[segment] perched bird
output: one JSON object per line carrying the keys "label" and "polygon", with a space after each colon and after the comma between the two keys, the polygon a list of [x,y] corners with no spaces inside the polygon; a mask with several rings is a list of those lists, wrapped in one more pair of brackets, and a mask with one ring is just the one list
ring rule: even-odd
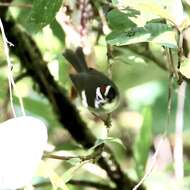
{"label": "perched bird", "polygon": [[110,80],[107,76],[100,72],[92,68],[88,67],[85,58],[83,51],[81,47],[78,47],[74,53],[72,50],[67,49],[63,54],[66,59],[70,62],[77,72],[76,74],[70,74],[70,77],[78,93],[79,93],[82,100],[82,103],[84,107],[88,108],[91,112],[99,114],[104,113],[109,113],[116,109],[119,103],[119,92],[117,87],[112,80]]}

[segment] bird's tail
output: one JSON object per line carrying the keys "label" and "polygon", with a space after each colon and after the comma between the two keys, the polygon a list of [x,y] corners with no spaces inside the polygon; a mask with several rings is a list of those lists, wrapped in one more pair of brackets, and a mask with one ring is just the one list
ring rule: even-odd
{"label": "bird's tail", "polygon": [[85,58],[83,51],[81,47],[78,47],[74,53],[73,51],[69,49],[65,50],[65,53],[64,51],[63,55],[67,60],[68,61],[70,62],[77,72],[84,72],[88,70],[88,67],[86,63]]}

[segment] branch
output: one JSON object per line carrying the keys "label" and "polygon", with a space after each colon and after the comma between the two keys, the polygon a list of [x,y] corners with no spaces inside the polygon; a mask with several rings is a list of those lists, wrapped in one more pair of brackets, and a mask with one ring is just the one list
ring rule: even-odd
{"label": "branch", "polygon": [[[26,33],[22,30],[13,22],[4,21],[7,34],[8,34],[9,38],[14,44],[17,48],[12,49],[14,54],[16,54],[20,59],[22,65],[27,71],[30,77],[32,77],[33,81],[38,84],[40,91],[50,102],[59,122],[66,128],[75,140],[86,148],[93,146],[96,140],[94,136],[80,117],[78,112],[75,107],[71,103],[66,96],[63,89],[56,82],[51,75],[47,67],[47,63],[43,59],[41,53],[38,48],[31,36]],[[129,177],[124,174],[110,149],[105,146],[105,150],[102,155],[98,162],[101,167],[105,170],[110,178],[116,185],[117,189],[122,190],[126,189],[126,187],[130,189],[134,186],[135,183]]]}
{"label": "branch", "polygon": [[[138,55],[143,57],[146,60],[147,59],[157,65],[162,69],[163,69],[163,70],[168,72],[169,70],[169,69],[166,64],[165,64],[158,58],[156,58],[150,50],[148,52],[146,48],[144,51],[138,51],[138,48],[134,47],[136,46],[127,46],[127,48],[128,48],[133,52]],[[179,80],[178,82],[181,83],[183,80],[187,82],[188,83],[190,83],[190,78],[188,78],[185,76],[178,70],[178,74],[177,72],[176,74]],[[183,48],[184,52],[189,52],[188,48],[186,43],[183,43]],[[185,42],[188,40],[184,39]],[[187,58],[187,53],[185,55]],[[139,48],[139,43],[138,46]]]}
{"label": "branch", "polygon": [[[112,187],[109,185],[108,185],[101,183],[89,181],[83,180],[71,180],[67,183],[69,184],[79,186],[87,187],[91,187],[102,190],[116,190],[116,189]],[[47,181],[45,182],[44,182],[36,184],[33,185],[34,188],[39,188],[51,185],[52,184],[48,181]]]}
{"label": "branch", "polygon": [[5,2],[0,2],[0,7],[13,7],[22,8],[31,9],[32,8],[32,4],[21,3],[17,3]]}
{"label": "branch", "polygon": [[[165,63],[164,63],[159,59],[156,58],[150,49],[147,43],[142,43],[142,45],[141,46],[145,48],[144,49],[142,52],[142,50],[138,51],[139,48],[137,48],[136,45],[132,45],[128,46],[129,49],[136,54],[142,57],[146,60],[147,59],[157,65],[162,69],[166,71],[168,70],[168,69]],[[146,47],[143,46],[148,46]],[[138,46],[139,47],[139,43]]]}

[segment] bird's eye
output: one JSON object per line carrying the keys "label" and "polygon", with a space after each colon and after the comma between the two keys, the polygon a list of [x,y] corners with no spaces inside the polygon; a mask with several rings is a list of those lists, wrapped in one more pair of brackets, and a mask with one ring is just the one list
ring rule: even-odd
{"label": "bird's eye", "polygon": [[106,85],[102,85],[101,87],[100,85],[100,91],[102,95],[104,95],[107,87]]}

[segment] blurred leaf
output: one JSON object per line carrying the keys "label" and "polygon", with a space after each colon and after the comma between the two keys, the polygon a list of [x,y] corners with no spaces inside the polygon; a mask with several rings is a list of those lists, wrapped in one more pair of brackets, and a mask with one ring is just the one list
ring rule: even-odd
{"label": "blurred leaf", "polygon": [[117,5],[118,1],[119,0],[112,0],[112,3],[113,5]]}
{"label": "blurred leaf", "polygon": [[183,22],[180,24],[179,29],[182,31],[186,29],[190,26],[190,18],[185,18]]}
{"label": "blurred leaf", "polygon": [[183,57],[183,60],[180,67],[180,71],[186,78],[190,78],[190,59],[185,57]]}
{"label": "blurred leaf", "polygon": [[72,178],[79,169],[81,167],[85,164],[89,162],[89,160],[87,161],[81,162],[76,165],[73,167],[72,167],[63,174],[61,178],[64,183],[66,183],[72,179]]}
{"label": "blurred leaf", "polygon": [[152,137],[152,116],[150,108],[145,108],[143,112],[144,120],[143,124],[137,137],[136,138],[133,149],[133,153],[135,158],[136,166],[136,171],[139,178],[143,176],[146,164],[148,158],[149,150],[151,145]]}
{"label": "blurred leaf", "polygon": [[170,48],[177,48],[177,45],[175,37],[175,33],[173,32],[171,27],[166,24],[156,23],[148,23],[143,27],[135,27],[127,31],[114,31],[110,34],[107,37],[107,41],[109,44],[119,46],[133,44],[137,43],[146,42],[159,43],[157,44],[163,45]]}
{"label": "blurred leaf", "polygon": [[57,60],[58,58],[59,66],[59,81],[62,86],[66,89],[69,90],[70,88],[70,83],[71,85],[70,81],[69,72],[69,68],[70,68],[68,63],[65,58],[61,55],[58,55]]}
{"label": "blurred leaf", "polygon": [[40,30],[47,25],[51,23],[54,19],[62,4],[62,0],[53,0],[55,1],[49,0],[34,0],[33,5],[33,7],[30,13],[29,14],[28,19],[27,17],[28,26],[31,30],[35,32]]}
{"label": "blurred leaf", "polygon": [[65,34],[62,28],[58,22],[57,23],[56,19],[54,19],[53,22],[51,22],[50,26],[54,35],[60,40],[63,45],[65,44]]}
{"label": "blurred leaf", "polygon": [[134,22],[129,19],[129,15],[120,11],[116,9],[114,9],[110,11],[107,16],[108,20],[108,23],[111,29],[116,30],[121,30],[128,29],[132,27],[134,27],[137,25]]}
{"label": "blurred leaf", "polygon": [[117,8],[122,10],[126,8],[126,7],[130,7],[137,10],[141,12],[140,16],[137,19],[133,20],[138,26],[141,26],[145,24],[148,20],[152,20],[154,18],[161,18],[165,20],[169,20],[171,25],[171,23],[178,25],[181,18],[181,22],[183,19],[183,8],[181,5],[181,1],[175,0],[148,0],[144,1],[140,0],[126,1],[122,0],[118,0],[119,2],[113,6],[117,6]]}
{"label": "blurred leaf", "polygon": [[48,163],[44,161],[41,161],[40,165],[38,169],[38,176],[41,176],[46,178],[48,177],[53,186],[53,189],[58,190],[56,189],[61,188],[63,190],[69,190],[69,189],[66,185],[62,179],[63,178],[59,176],[54,170],[55,169],[52,169]]}
{"label": "blurred leaf", "polygon": [[[37,100],[31,97],[25,97],[24,99],[23,97],[24,106],[27,112],[28,112],[32,115],[34,115],[42,118],[46,120],[47,121],[49,126],[52,126],[49,128],[52,128],[60,125],[56,119],[55,115],[49,103],[41,100]],[[20,106],[19,102],[17,97],[14,97],[14,101],[16,105]],[[41,109],[44,108],[46,109]]]}
{"label": "blurred leaf", "polygon": [[125,149],[126,149],[126,148],[122,141],[120,140],[122,139],[111,137],[109,137],[105,139],[97,139],[95,143],[95,145],[90,149],[93,149],[97,147],[102,144],[116,143],[117,144],[121,146]]}
{"label": "blurred leaf", "polygon": [[79,158],[73,158],[69,160],[66,161],[72,165],[75,165],[81,162],[81,159]]}
{"label": "blurred leaf", "polygon": [[[131,50],[130,49],[130,48],[123,46],[115,46],[113,49],[113,59],[115,64],[120,63],[130,64],[139,63],[143,63],[143,64],[147,62],[147,60],[142,56],[135,52]],[[137,47],[140,48],[140,46]]]}

